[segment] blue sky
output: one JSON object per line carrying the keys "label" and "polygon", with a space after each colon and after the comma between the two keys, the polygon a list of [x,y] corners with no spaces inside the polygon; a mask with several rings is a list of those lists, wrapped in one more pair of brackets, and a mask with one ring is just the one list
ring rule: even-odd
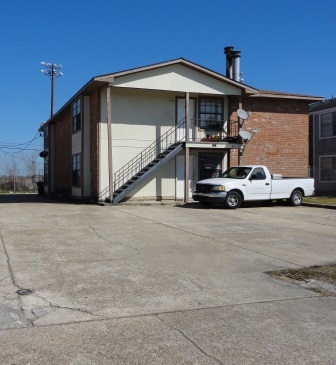
{"label": "blue sky", "polygon": [[2,71],[0,87],[1,110],[0,117],[0,173],[3,160],[16,150],[3,148],[19,143],[23,143],[24,152],[40,148],[42,140],[38,138],[26,147],[25,143],[34,139],[40,124],[50,117],[50,79],[41,73],[41,61],[63,65],[63,75],[55,81],[55,112],[91,78],[95,76],[182,57],[225,75],[225,59],[223,48],[230,45],[241,51],[241,68],[245,83],[255,88],[322,96],[328,99],[336,95],[336,50],[334,45],[336,33],[336,0],[206,0],[172,0],[168,1],[156,0],[98,0],[94,1],[80,0],[61,0],[53,2],[34,0],[4,1],[0,7],[0,43],[2,48],[0,66]]}

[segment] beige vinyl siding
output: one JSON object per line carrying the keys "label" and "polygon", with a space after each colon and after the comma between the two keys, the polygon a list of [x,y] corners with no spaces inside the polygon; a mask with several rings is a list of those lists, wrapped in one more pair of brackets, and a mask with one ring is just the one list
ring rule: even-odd
{"label": "beige vinyl siding", "polygon": [[179,92],[185,92],[201,94],[235,95],[240,95],[241,91],[239,88],[232,85],[226,84],[219,80],[184,66],[176,64],[165,67],[164,73],[161,68],[144,71],[139,74],[133,74],[117,77],[110,85],[126,88],[135,88],[142,89],[161,90]]}
{"label": "beige vinyl siding", "polygon": [[[140,153],[164,133],[175,125],[175,94],[168,92],[157,92],[149,90],[143,90],[112,88],[111,93],[112,139],[113,172],[115,172]],[[174,161],[170,161],[166,166],[147,182],[146,186],[133,193],[137,196],[174,196],[175,192],[175,166]],[[107,150],[108,146],[107,139],[106,111],[102,115],[100,129],[100,191],[108,186],[108,162]],[[106,110],[106,91],[102,92],[102,111]]]}

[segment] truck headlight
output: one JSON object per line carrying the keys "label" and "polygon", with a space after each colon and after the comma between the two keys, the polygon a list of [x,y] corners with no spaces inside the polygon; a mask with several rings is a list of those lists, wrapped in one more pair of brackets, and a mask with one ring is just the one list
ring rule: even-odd
{"label": "truck headlight", "polygon": [[212,191],[225,191],[225,186],[220,185],[216,185],[215,187],[214,185]]}

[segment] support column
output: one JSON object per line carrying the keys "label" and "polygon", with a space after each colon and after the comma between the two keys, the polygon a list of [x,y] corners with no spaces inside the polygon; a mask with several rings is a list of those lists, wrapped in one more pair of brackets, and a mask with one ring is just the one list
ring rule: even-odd
{"label": "support column", "polygon": [[111,204],[113,200],[113,173],[112,152],[112,138],[111,117],[111,89],[108,85],[106,94],[107,116],[107,124],[108,146],[108,161],[109,183],[109,200]]}
{"label": "support column", "polygon": [[189,92],[186,92],[185,95],[185,134],[186,138],[185,155],[185,173],[184,194],[184,202],[187,203],[189,202],[189,147],[187,147],[187,144],[189,140],[189,125],[190,121],[189,110]]}

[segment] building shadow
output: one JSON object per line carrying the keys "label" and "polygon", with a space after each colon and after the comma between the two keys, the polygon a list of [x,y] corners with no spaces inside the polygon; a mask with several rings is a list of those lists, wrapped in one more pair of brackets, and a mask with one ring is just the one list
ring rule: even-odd
{"label": "building shadow", "polygon": [[23,194],[17,193],[12,193],[7,194],[0,194],[0,204],[19,203],[57,203],[57,201],[52,200],[44,196],[32,193],[21,193]]}
{"label": "building shadow", "polygon": [[47,196],[35,193],[10,193],[8,194],[0,194],[0,204],[3,203],[9,204],[10,203],[36,203],[53,204],[57,204],[61,203],[65,204],[86,205],[97,205],[97,202],[92,200],[82,200],[61,196]]}

